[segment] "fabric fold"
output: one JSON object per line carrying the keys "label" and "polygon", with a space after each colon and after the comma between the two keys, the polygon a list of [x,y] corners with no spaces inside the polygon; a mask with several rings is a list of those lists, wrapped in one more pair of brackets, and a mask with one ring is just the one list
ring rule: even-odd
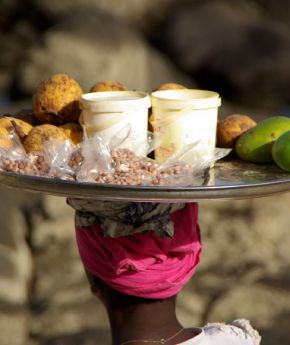
{"label": "fabric fold", "polygon": [[166,298],[177,294],[193,275],[200,261],[201,247],[200,230],[197,222],[198,206],[195,202],[187,205],[182,209],[171,213],[170,217],[174,227],[174,238],[163,238],[148,229],[146,232],[138,233],[128,236],[120,236],[115,238],[104,237],[102,228],[98,225],[76,228],[76,237],[80,255],[86,269],[114,289],[125,294],[153,299]]}

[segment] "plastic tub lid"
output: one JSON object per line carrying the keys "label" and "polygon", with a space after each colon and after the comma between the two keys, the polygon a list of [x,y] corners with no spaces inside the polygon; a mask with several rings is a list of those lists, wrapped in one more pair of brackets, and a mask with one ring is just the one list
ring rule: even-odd
{"label": "plastic tub lid", "polygon": [[221,99],[218,93],[213,91],[194,89],[179,89],[177,90],[162,90],[153,92],[151,95],[152,106],[155,107],[165,108],[172,109],[181,109],[187,107],[191,107],[194,109],[206,109],[218,107],[221,105]]}
{"label": "plastic tub lid", "polygon": [[96,92],[84,94],[81,96],[80,103],[82,109],[87,109],[91,111],[102,112],[121,112],[125,111],[130,108],[150,108],[151,104],[150,96],[145,92],[133,91],[109,91],[107,92]]}

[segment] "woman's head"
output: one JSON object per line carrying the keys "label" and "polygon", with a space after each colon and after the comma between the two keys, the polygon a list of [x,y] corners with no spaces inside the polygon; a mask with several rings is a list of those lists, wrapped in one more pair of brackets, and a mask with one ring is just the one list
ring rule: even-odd
{"label": "woman's head", "polygon": [[103,284],[124,295],[134,296],[146,299],[164,299],[176,295],[192,276],[200,260],[201,248],[199,229],[197,222],[197,204],[188,204],[184,209],[174,212],[171,216],[174,226],[175,234],[173,238],[163,238],[150,231],[116,238],[104,237],[100,227],[94,226],[77,229],[76,233],[79,250],[84,266],[92,279],[96,279]]}
{"label": "woman's head", "polygon": [[90,284],[91,293],[101,301],[108,311],[117,309],[118,310],[124,310],[128,308],[132,309],[134,306],[147,305],[155,303],[159,303],[163,302],[174,305],[176,300],[176,295],[167,298],[159,299],[155,299],[140,297],[129,295],[124,294],[112,288],[108,285],[95,276],[85,269],[86,275]]}

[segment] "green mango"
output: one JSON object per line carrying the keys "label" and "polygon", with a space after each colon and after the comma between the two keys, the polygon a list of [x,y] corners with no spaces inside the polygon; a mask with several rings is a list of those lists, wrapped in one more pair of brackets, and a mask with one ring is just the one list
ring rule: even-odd
{"label": "green mango", "polygon": [[287,131],[278,138],[273,145],[272,150],[272,156],[275,163],[282,169],[288,172],[290,172],[290,131]]}
{"label": "green mango", "polygon": [[257,124],[257,125],[241,135],[236,144],[235,149],[236,152],[239,157],[244,160],[256,163],[269,163],[273,162],[272,153],[272,146],[276,139],[280,137],[286,131],[290,130],[290,118],[282,116],[276,116],[265,119]]}

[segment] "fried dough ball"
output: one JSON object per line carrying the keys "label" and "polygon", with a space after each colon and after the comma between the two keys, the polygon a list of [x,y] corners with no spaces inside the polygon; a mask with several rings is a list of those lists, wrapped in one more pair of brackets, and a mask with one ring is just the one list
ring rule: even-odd
{"label": "fried dough ball", "polygon": [[83,138],[83,131],[81,126],[75,123],[68,123],[61,126],[59,127],[63,129],[66,136],[75,144],[82,142]]}
{"label": "fried dough ball", "polygon": [[90,90],[90,92],[96,92],[113,91],[127,91],[127,89],[122,83],[115,81],[100,81],[92,86]]}
{"label": "fried dough ball", "polygon": [[222,120],[218,122],[217,127],[217,146],[225,148],[234,148],[237,140],[241,135],[249,129],[253,127],[257,124],[253,119],[246,115],[237,114],[233,114],[226,117]]}
{"label": "fried dough ball", "polygon": [[13,128],[15,132],[18,136],[22,143],[23,143],[26,137],[30,131],[33,127],[33,126],[26,122],[14,117],[10,116],[6,116],[1,118],[0,119],[0,126],[1,128],[5,128],[7,130],[11,128]]}
{"label": "fried dough ball", "polygon": [[49,140],[57,140],[64,141],[68,139],[63,130],[60,128],[53,125],[47,124],[43,124],[45,125],[41,125],[33,127],[31,131],[29,133],[24,142],[24,146],[27,153],[34,152],[38,152],[42,151],[45,142]]}
{"label": "fried dough ball", "polygon": [[56,74],[48,79],[43,81],[37,88],[34,94],[32,103],[34,112],[36,116],[41,123],[45,123],[59,125],[68,122],[77,122],[80,114],[79,100],[83,92],[81,88],[77,82],[66,74]]}
{"label": "fried dough ball", "polygon": [[160,90],[182,89],[186,89],[188,88],[180,84],[176,83],[164,83],[166,84],[162,84],[157,90],[159,91]]}
{"label": "fried dough ball", "polygon": [[0,148],[5,149],[12,147],[13,143],[10,137],[7,129],[3,127],[0,127]]}
{"label": "fried dough ball", "polygon": [[8,129],[8,128],[13,127],[13,122],[15,123],[24,134],[25,136],[29,133],[33,126],[30,124],[20,119],[13,117],[5,117],[7,116],[0,118],[0,127]]}

